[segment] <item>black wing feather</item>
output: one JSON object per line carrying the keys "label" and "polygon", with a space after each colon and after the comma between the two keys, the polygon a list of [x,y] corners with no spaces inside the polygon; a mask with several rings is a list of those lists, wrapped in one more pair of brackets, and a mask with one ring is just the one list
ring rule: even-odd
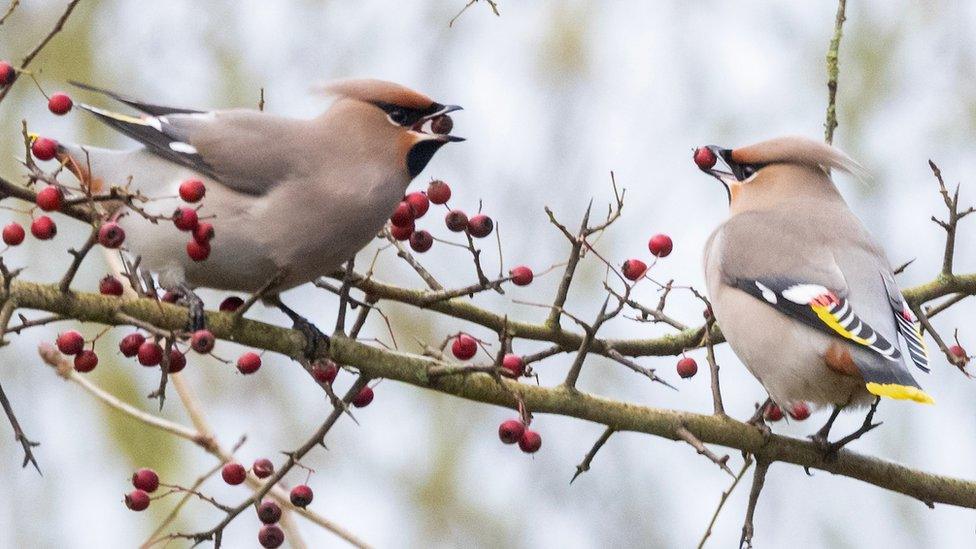
{"label": "black wing feather", "polygon": [[106,89],[75,81],[69,80],[69,83],[79,88],[101,94],[109,97],[145,113],[154,116],[163,116],[173,114],[198,114],[206,111],[178,107],[174,107],[147,103]]}

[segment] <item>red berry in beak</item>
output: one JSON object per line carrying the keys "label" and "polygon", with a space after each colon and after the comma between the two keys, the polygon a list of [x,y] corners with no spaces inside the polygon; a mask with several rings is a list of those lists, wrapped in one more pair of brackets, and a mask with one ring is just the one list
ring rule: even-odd
{"label": "red berry in beak", "polygon": [[106,222],[99,228],[98,237],[98,241],[103,247],[111,249],[116,249],[120,247],[125,240],[126,235],[123,229],[115,222]]}
{"label": "red berry in beak", "polygon": [[71,109],[74,103],[68,94],[62,92],[58,92],[51,95],[48,102],[48,107],[51,112],[56,115],[63,115],[68,113]]}
{"label": "red berry in beak", "polygon": [[717,157],[713,151],[705,147],[701,147],[695,150],[693,157],[695,164],[703,171],[712,169],[717,161]]}
{"label": "red berry in beak", "polygon": [[625,261],[622,267],[622,272],[625,278],[632,281],[635,281],[643,277],[647,269],[647,265],[643,261],[636,259],[630,259]]}
{"label": "red berry in beak", "polygon": [[221,476],[226,483],[232,485],[238,485],[244,482],[246,478],[246,470],[240,463],[232,462],[224,465],[221,470]]}
{"label": "red berry in beak", "polygon": [[57,141],[49,138],[41,137],[35,139],[31,146],[31,151],[35,158],[42,161],[51,160],[56,156],[58,145]]}
{"label": "red berry in beak", "polygon": [[35,200],[38,207],[45,211],[57,211],[62,207],[63,199],[63,194],[60,188],[52,185],[44,188],[37,193]]}
{"label": "red berry in beak", "polygon": [[439,180],[434,180],[429,185],[427,191],[427,198],[434,204],[440,205],[446,203],[450,198],[452,193],[450,186],[443,181]]}
{"label": "red berry in beak", "polygon": [[3,242],[10,246],[16,246],[22,243],[25,237],[25,230],[19,223],[11,222],[3,228],[2,234]]}
{"label": "red berry in beak", "polygon": [[492,219],[486,215],[482,214],[478,214],[470,219],[468,223],[468,230],[471,235],[477,238],[483,238],[488,236],[493,231],[494,223]]}
{"label": "red berry in beak", "polygon": [[525,286],[531,284],[534,278],[534,273],[528,266],[517,266],[510,271],[509,273],[512,278],[513,283],[518,286]]}
{"label": "red berry in beak", "polygon": [[425,194],[421,192],[414,192],[409,194],[405,197],[405,201],[410,205],[415,220],[422,217],[427,213],[430,204],[429,200]]}
{"label": "red berry in beak", "polygon": [[132,483],[135,488],[148,493],[154,492],[159,487],[159,478],[157,474],[154,470],[147,468],[142,468],[135,472],[132,477]]}
{"label": "red berry in beak", "polygon": [[698,370],[698,366],[695,360],[689,357],[684,357],[678,361],[676,369],[681,378],[689,378],[694,376]]}
{"label": "red berry in beak", "polygon": [[120,341],[119,348],[124,357],[130,358],[139,354],[140,348],[145,342],[145,337],[139,333],[133,333],[126,336]]}
{"label": "red berry in beak", "polygon": [[504,370],[502,373],[507,377],[518,378],[525,372],[525,366],[524,359],[519,355],[510,352],[503,357],[502,366]]}
{"label": "red berry in beak", "polygon": [[206,187],[202,181],[195,179],[189,179],[182,182],[179,187],[179,194],[182,200],[189,203],[196,203],[204,198],[206,191]]}
{"label": "red berry in beak", "polygon": [[395,226],[402,227],[412,226],[414,222],[414,217],[413,210],[408,202],[404,200],[398,204],[390,218],[391,223]]}
{"label": "red berry in beak", "polygon": [[83,350],[74,357],[74,369],[80,373],[86,373],[91,371],[98,365],[98,358],[95,352],[91,350]]}
{"label": "red berry in beak", "polygon": [[656,234],[649,240],[648,247],[652,255],[660,258],[662,257],[666,257],[672,252],[673,246],[672,238],[664,234]]}
{"label": "red berry in beak", "polygon": [[445,217],[445,223],[448,229],[453,232],[461,232],[467,229],[468,225],[468,217],[462,210],[451,210]]}
{"label": "red berry in beak", "polygon": [[498,430],[498,435],[501,441],[505,444],[514,444],[520,440],[525,430],[525,427],[521,420],[511,419],[501,423]]}
{"label": "red berry in beak", "polygon": [[521,450],[526,453],[536,453],[541,447],[542,442],[541,437],[537,432],[527,429],[526,428],[518,442],[518,444]]}
{"label": "red berry in beak", "polygon": [[101,279],[99,286],[99,292],[103,295],[120,296],[124,293],[124,288],[121,281],[112,275],[108,275]]}
{"label": "red berry in beak", "polygon": [[452,344],[452,352],[454,356],[460,360],[468,360],[474,357],[478,349],[477,341],[471,336],[462,333],[457,336]]}
{"label": "red berry in beak", "polygon": [[353,406],[360,408],[367,406],[373,401],[375,394],[373,389],[367,386],[361,389],[360,391],[352,401]]}
{"label": "red berry in beak", "polygon": [[68,355],[76,355],[83,351],[84,343],[84,338],[80,333],[74,330],[70,330],[60,334],[56,340],[56,345],[61,353]]}
{"label": "red berry in beak", "polygon": [[453,128],[453,119],[448,115],[444,114],[434,118],[431,122],[431,132],[443,135],[449,134]]}
{"label": "red berry in beak", "polygon": [[48,240],[53,238],[57,233],[57,227],[53,220],[47,216],[40,216],[31,223],[31,232],[33,236],[40,240]]}

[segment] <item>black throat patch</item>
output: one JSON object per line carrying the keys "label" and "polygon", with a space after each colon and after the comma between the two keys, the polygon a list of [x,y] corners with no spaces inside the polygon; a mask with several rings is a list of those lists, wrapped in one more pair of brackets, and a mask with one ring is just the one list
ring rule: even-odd
{"label": "black throat patch", "polygon": [[435,154],[446,142],[438,139],[429,139],[418,142],[410,149],[407,155],[407,166],[411,178],[416,177],[426,166]]}

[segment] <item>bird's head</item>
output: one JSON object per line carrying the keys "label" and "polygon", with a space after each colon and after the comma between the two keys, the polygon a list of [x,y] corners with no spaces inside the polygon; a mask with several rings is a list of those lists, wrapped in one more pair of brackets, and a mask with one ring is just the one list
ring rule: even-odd
{"label": "bird's head", "polygon": [[[342,123],[357,127],[361,134],[395,155],[402,168],[413,178],[421,172],[439,149],[447,143],[464,141],[464,138],[450,135],[452,123],[449,117],[445,119],[441,117],[455,111],[460,110],[460,106],[443,104],[435,101],[425,95],[398,84],[386,81],[371,79],[349,79],[331,83],[321,88],[325,93],[336,96],[341,111]],[[344,133],[353,128],[345,128]],[[437,128],[438,123],[444,127]]]}
{"label": "bird's head", "polygon": [[703,146],[694,151],[694,160],[699,169],[717,179],[725,188],[730,204],[734,204],[741,196],[758,197],[765,195],[797,193],[816,189],[824,184],[834,188],[827,172],[834,169],[862,176],[864,172],[863,168],[845,154],[832,146],[803,137],[789,136],[771,139],[753,145],[732,149],[713,145]]}

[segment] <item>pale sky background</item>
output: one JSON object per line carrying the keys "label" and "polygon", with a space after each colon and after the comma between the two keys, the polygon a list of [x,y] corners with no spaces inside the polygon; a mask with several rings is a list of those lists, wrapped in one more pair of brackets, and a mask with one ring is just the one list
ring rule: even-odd
{"label": "pale sky background", "polygon": [[[466,108],[455,116],[455,133],[470,140],[443,149],[411,188],[421,189],[432,176],[451,182],[457,206],[475,211],[479,199],[501,226],[506,266],[525,263],[539,270],[564,259],[568,245],[542,213],[546,204],[566,223],[576,224],[590,197],[602,208],[611,198],[609,171],[628,192],[624,216],[598,246],[613,261],[647,256],[646,238],[661,231],[674,237],[675,252],[655,268],[655,277],[704,287],[699,261],[704,240],[726,213],[725,195],[716,182],[698,172],[689,157],[697,144],[739,146],[786,133],[821,138],[826,98],[824,55],[834,22],[834,2],[500,2],[500,19],[481,3],[447,28],[463,1],[190,1],[84,0],[65,31],[35,63],[42,86],[53,92],[75,78],[161,103],[220,107],[256,105],[259,87],[266,88],[267,110],[286,115],[314,117],[328,102],[308,92],[313,82],[352,75],[391,79]],[[545,442],[534,458],[498,443],[495,427],[512,412],[383,381],[373,404],[358,413],[360,427],[344,419],[328,437],[329,450],[312,452],[314,509],[379,547],[689,547],[697,544],[729,479],[688,446],[638,434],[616,434],[577,483],[567,483],[602,427],[540,414],[534,424]],[[963,181],[963,200],[974,202],[975,53],[976,4],[962,0],[925,2],[851,0],[841,53],[838,144],[874,174],[864,183],[841,177],[841,190],[896,263],[919,258],[899,280],[903,287],[930,280],[940,264],[942,239],[929,215],[944,213],[926,159],[937,160],[949,182]],[[2,350],[2,381],[28,433],[43,444],[37,452],[45,476],[19,469],[21,449],[0,425],[0,547],[131,547],[143,541],[170,508],[165,500],[137,515],[119,502],[134,468],[154,466],[167,482],[188,484],[215,462],[192,444],[149,430],[102,407],[76,386],[61,382],[35,356],[37,342],[54,338],[59,326],[30,331]],[[973,512],[941,506],[931,511],[918,501],[844,478],[777,463],[770,471],[756,517],[756,547],[914,548],[974,546]],[[268,354],[260,374],[243,379],[231,366],[193,356],[186,371],[224,445],[247,433],[242,462],[299,446],[324,417],[329,406],[296,365]],[[919,380],[938,402],[933,408],[886,400],[878,412],[885,425],[853,445],[856,450],[934,472],[976,479],[976,416],[971,405],[976,386],[936,355],[931,374]],[[708,413],[711,407],[707,375],[679,381],[672,357],[640,359],[681,388],[676,393],[597,358],[588,359],[580,384],[584,390],[642,404]],[[38,91],[22,81],[0,109],[4,177],[16,177],[22,117],[38,133],[110,147],[132,145],[77,111],[63,118],[50,115]],[[98,343],[103,358],[91,379],[148,411],[157,376],[116,354],[117,330]],[[88,230],[64,218],[54,243],[31,242],[3,256],[32,280],[55,281],[69,261],[64,248],[82,243]],[[64,1],[38,0],[25,3],[0,30],[0,57],[19,59],[53,25]],[[434,342],[461,328],[490,339],[488,332],[455,320],[387,303],[401,349],[417,351],[416,338]],[[726,346],[718,351],[727,410],[744,419],[764,394]],[[485,294],[475,302],[521,319],[541,321],[545,312],[510,300],[548,300],[558,282],[552,274],[503,297]],[[437,244],[423,259],[449,286],[471,283],[474,272],[460,251]],[[710,547],[732,547],[738,540],[748,492],[748,480],[736,491],[718,520]],[[567,306],[590,318],[600,305],[600,264],[587,259]],[[331,327],[336,300],[311,287],[284,296],[312,319]],[[935,320],[945,336],[959,325],[961,338],[976,347],[970,302]],[[247,512],[225,532],[226,547],[256,547],[257,518]],[[957,271],[976,270],[975,225],[963,224],[958,242]],[[207,530],[220,516],[203,504],[193,504],[178,528]],[[621,320],[606,327],[606,337],[648,337],[665,329]],[[701,306],[689,295],[675,294],[671,314],[691,324],[701,321]],[[416,277],[388,256],[380,264],[381,279],[417,287]],[[561,382],[571,358],[563,356],[536,367],[544,385]],[[827,417],[823,411],[805,422],[775,425],[775,431],[802,437],[813,433]],[[302,534],[312,547],[342,546],[335,536],[302,522]],[[236,505],[247,493],[215,480],[204,487],[219,500]],[[106,267],[93,257],[84,267],[79,286],[93,289]],[[835,434],[852,430],[862,419],[851,414],[835,426]],[[164,415],[187,422],[175,398],[169,399]],[[367,332],[388,341],[384,324],[374,317]],[[443,237],[448,232],[430,215],[420,224]],[[234,358],[241,350],[220,342],[217,353]],[[260,309],[255,316],[284,324],[278,313]],[[657,295],[649,284],[637,297],[654,304]],[[515,350],[529,353],[539,346],[519,341]],[[496,266],[497,252],[487,245],[487,263]],[[211,307],[223,296],[207,293]]]}

